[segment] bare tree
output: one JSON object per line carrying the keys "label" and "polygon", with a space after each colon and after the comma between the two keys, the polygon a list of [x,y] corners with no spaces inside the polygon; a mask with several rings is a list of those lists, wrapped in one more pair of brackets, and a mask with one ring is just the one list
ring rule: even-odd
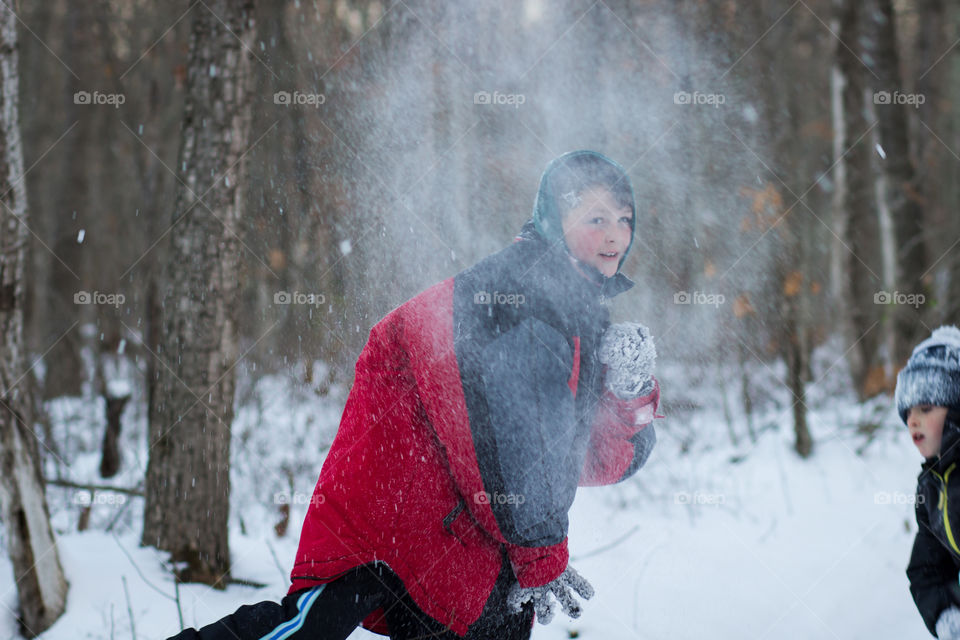
{"label": "bare tree", "polygon": [[0,164],[0,301],[0,452],[0,508],[19,597],[21,630],[32,638],[46,629],[63,613],[67,588],[49,519],[33,426],[28,376],[24,373],[23,312],[23,278],[28,237],[26,192],[23,180],[23,156],[19,125],[18,49],[15,16],[7,4],[0,4]]}
{"label": "bare tree", "polygon": [[861,399],[871,395],[870,374],[875,368],[880,332],[876,330],[877,312],[873,302],[879,283],[879,277],[869,264],[875,264],[879,234],[870,174],[870,125],[865,116],[866,77],[867,70],[856,52],[850,48],[862,40],[863,7],[857,0],[844,0],[840,8],[839,41],[835,48],[837,80],[833,90],[840,93],[835,103],[835,132],[834,157],[838,195],[834,212],[834,225],[838,239],[832,250],[839,255],[837,262],[841,265],[836,294],[842,313],[841,323],[846,343],[850,345],[848,358],[853,385]]}
{"label": "bare tree", "polygon": [[[875,98],[880,143],[883,149],[882,168],[885,188],[883,195],[894,228],[895,258],[895,284],[897,289],[931,298],[929,285],[921,279],[927,269],[926,244],[923,234],[924,212],[918,179],[911,153],[907,110],[909,105],[898,98],[907,94],[900,69],[895,18],[892,0],[876,0],[876,10],[866,12],[867,36],[864,40],[869,55],[865,57],[877,78]],[[918,339],[928,331],[923,322],[922,306],[912,307],[908,304],[894,304],[893,308],[893,347],[890,358],[896,366],[905,362]]]}
{"label": "bare tree", "polygon": [[161,308],[160,365],[157,378],[148,381],[154,386],[149,425],[150,454],[146,477],[143,543],[171,552],[171,560],[187,563],[179,578],[222,586],[230,577],[228,540],[230,427],[235,383],[233,369],[237,356],[237,309],[242,226],[244,218],[243,171],[251,114],[251,53],[254,35],[254,0],[216,0],[194,8],[188,68],[187,91],[178,164],[179,182]]}

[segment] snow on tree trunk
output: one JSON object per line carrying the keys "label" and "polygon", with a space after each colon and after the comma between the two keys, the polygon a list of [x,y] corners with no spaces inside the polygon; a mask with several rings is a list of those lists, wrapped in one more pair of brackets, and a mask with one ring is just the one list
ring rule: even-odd
{"label": "snow on tree trunk", "polygon": [[188,70],[187,91],[178,162],[178,188],[161,301],[159,365],[153,384],[149,431],[150,447],[146,480],[143,543],[171,553],[171,559],[184,564],[179,578],[221,586],[229,579],[228,519],[230,430],[235,383],[233,370],[237,356],[237,317],[241,278],[239,273],[243,211],[243,157],[248,149],[250,121],[251,53],[254,35],[254,0],[215,0],[194,7]]}
{"label": "snow on tree trunk", "polygon": [[33,427],[28,377],[24,376],[25,362],[23,339],[23,275],[28,235],[26,220],[28,213],[23,175],[23,159],[19,125],[18,100],[19,87],[16,18],[7,4],[0,4],[0,164],[0,192],[3,203],[0,209],[0,359],[0,512],[7,536],[9,553],[18,590],[21,631],[30,638],[43,632],[63,613],[67,588],[49,518]]}

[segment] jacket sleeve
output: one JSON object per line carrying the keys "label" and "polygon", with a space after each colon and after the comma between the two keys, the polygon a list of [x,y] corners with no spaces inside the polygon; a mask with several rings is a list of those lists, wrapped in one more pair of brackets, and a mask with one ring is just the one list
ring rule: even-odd
{"label": "jacket sleeve", "polygon": [[663,417],[657,414],[660,398],[659,383],[654,379],[653,391],[634,399],[621,400],[607,389],[600,400],[592,426],[589,446],[579,482],[580,486],[595,486],[619,482],[631,476],[646,462],[656,443],[656,436],[652,419]]}
{"label": "jacket sleeve", "polygon": [[573,396],[568,381],[573,364],[573,351],[565,338],[551,326],[535,318],[528,318],[486,345],[481,352],[480,378],[487,419],[475,426],[474,439],[479,442],[477,453],[486,491],[490,493],[489,504],[506,539],[511,543],[530,547],[560,544],[566,536],[568,511],[575,496],[578,471],[587,439],[578,433]]}
{"label": "jacket sleeve", "polygon": [[573,350],[566,338],[550,325],[534,318],[527,318],[483,347],[479,367],[479,383],[488,420],[475,425],[474,437],[486,495],[486,505],[469,505],[475,509],[490,506],[512,566],[522,587],[539,586],[554,580],[565,568],[568,560],[567,542],[568,512],[574,499],[586,443],[586,434],[578,431],[573,394],[568,383],[573,365]]}
{"label": "jacket sleeve", "polygon": [[525,588],[545,585],[558,577],[565,569],[569,560],[567,541],[566,537],[561,543],[545,547],[527,547],[506,543],[505,547],[514,572],[521,587]]}
{"label": "jacket sleeve", "polygon": [[910,591],[916,605],[930,633],[936,636],[935,625],[942,611],[948,607],[960,605],[960,585],[958,585],[958,571],[950,554],[932,532],[929,525],[926,505],[918,502],[915,510],[918,527],[906,573],[910,584]]}

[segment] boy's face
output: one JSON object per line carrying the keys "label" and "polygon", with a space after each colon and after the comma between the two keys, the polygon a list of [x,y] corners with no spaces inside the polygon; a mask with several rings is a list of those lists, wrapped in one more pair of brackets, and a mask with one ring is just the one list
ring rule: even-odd
{"label": "boy's face", "polygon": [[945,418],[949,409],[945,407],[930,405],[918,405],[911,408],[907,416],[907,424],[912,440],[924,458],[932,458],[940,453],[941,442]]}
{"label": "boy's face", "polygon": [[631,239],[631,210],[619,206],[608,188],[600,186],[592,186],[581,192],[579,204],[564,216],[562,226],[566,243],[572,255],[579,260],[595,267],[609,278],[616,273],[621,259]]}

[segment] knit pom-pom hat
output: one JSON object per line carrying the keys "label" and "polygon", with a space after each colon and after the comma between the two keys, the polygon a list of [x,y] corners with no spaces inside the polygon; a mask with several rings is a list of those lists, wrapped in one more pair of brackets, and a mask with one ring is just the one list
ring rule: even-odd
{"label": "knit pom-pom hat", "polygon": [[919,405],[928,405],[941,406],[956,410],[960,408],[960,330],[955,326],[941,326],[915,348],[906,366],[898,373],[895,397],[897,410],[905,424],[910,408]]}

